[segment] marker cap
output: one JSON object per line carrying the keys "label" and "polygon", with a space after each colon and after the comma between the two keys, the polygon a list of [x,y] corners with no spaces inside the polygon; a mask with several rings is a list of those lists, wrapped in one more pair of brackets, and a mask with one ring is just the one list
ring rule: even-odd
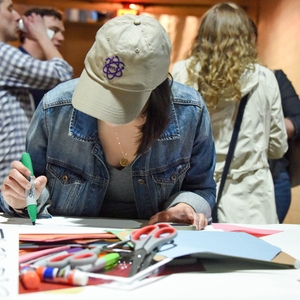
{"label": "marker cap", "polygon": [[100,257],[106,261],[105,268],[105,269],[109,269],[117,263],[119,258],[120,258],[120,254],[116,253],[109,253],[102,257]]}

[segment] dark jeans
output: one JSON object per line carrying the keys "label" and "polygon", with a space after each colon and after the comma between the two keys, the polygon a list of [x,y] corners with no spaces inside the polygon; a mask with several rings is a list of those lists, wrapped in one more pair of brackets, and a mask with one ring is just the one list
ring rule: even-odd
{"label": "dark jeans", "polygon": [[291,200],[291,187],[288,172],[281,172],[274,180],[275,194],[276,206],[279,223],[282,223],[287,213],[290,206]]}

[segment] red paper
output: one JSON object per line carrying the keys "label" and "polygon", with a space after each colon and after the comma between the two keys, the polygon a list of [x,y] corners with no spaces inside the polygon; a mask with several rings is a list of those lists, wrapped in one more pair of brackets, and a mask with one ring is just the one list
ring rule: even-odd
{"label": "red paper", "polygon": [[282,232],[282,230],[268,230],[264,229],[254,228],[247,227],[234,225],[219,223],[212,223],[213,228],[216,229],[221,229],[227,232],[243,232],[247,233],[256,237],[261,237]]}

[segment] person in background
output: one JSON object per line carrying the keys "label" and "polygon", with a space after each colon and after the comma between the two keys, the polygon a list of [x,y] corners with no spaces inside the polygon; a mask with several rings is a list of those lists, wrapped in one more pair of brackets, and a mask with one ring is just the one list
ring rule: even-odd
{"label": "person in background", "polygon": [[[291,82],[283,71],[279,69],[274,71],[274,73],[278,83],[280,92],[285,124],[288,137],[288,139],[300,139],[300,104],[299,97],[294,88]],[[279,223],[283,222],[288,212],[291,201],[291,186],[288,169],[289,165],[289,160],[288,153],[286,153],[281,159],[269,160],[270,168],[274,182],[276,207]],[[252,19],[249,19],[251,25],[253,29],[255,42],[256,44],[258,37],[258,32],[256,24]]]}
{"label": "person in background", "polygon": [[[285,124],[288,137],[289,140],[294,139],[300,139],[300,103],[299,98],[291,82],[287,77],[285,73],[281,70],[274,70],[275,76],[278,82],[282,103],[283,112],[285,119]],[[277,213],[280,224],[283,222],[288,212],[290,206],[291,200],[291,186],[289,174],[288,170],[289,162],[288,154],[284,154],[283,158],[269,161],[274,183],[275,191],[275,196]]]}
{"label": "person in background", "polygon": [[258,224],[278,223],[275,201],[273,179],[269,168],[268,159],[276,159],[282,157],[287,149],[287,136],[285,128],[278,85],[273,72],[258,63],[256,46],[253,40],[253,31],[249,23],[247,13],[234,3],[226,2],[216,4],[206,13],[201,24],[189,59],[175,63],[172,71],[173,79],[191,86],[198,90],[204,99],[209,109],[216,148],[217,161],[215,172],[215,179],[219,188],[221,178],[240,101],[243,96],[248,95],[248,101],[246,105],[234,153],[218,209],[219,222]]}
{"label": "person in background", "polygon": [[[62,12],[56,9],[52,8],[41,8],[38,7],[30,9],[23,14],[28,17],[34,13],[43,17],[46,27],[54,32],[54,34],[52,38],[52,42],[57,49],[59,51],[64,41],[64,37],[65,27],[63,21],[63,16]],[[22,52],[30,55],[36,59],[43,60],[47,60],[47,59],[43,50],[37,41],[27,38],[23,32],[20,32],[20,38],[21,46],[18,47]],[[30,92],[33,96],[35,104],[36,108],[44,95],[50,89],[30,89]]]}
{"label": "person in background", "polygon": [[[197,91],[169,79],[171,44],[168,34],[158,21],[148,16],[123,15],[110,20],[103,25],[97,33],[95,42],[85,58],[85,67],[79,79],[75,79],[59,85],[46,94],[35,113],[28,132],[27,141],[27,151],[32,156],[38,207],[38,217],[48,217],[52,215],[122,218],[149,220],[149,224],[160,222],[181,222],[194,225],[199,231],[208,224],[215,201],[216,184],[213,178],[215,163],[215,150],[209,115],[203,100]],[[0,200],[1,205],[6,213],[17,216],[26,216],[25,189],[29,189],[26,177],[29,170],[16,160],[3,184]]]}
{"label": "person in background", "polygon": [[34,111],[34,103],[31,95],[29,91],[30,88],[36,88],[47,89],[52,88],[61,82],[71,79],[73,76],[73,69],[63,58],[48,36],[46,29],[45,22],[41,16],[34,14],[23,18],[24,23],[28,30],[27,37],[36,41],[40,46],[47,60],[43,61],[32,57],[23,53],[18,49],[10,45],[9,42],[16,41],[19,36],[18,22],[21,17],[13,8],[13,2],[10,0],[0,0],[0,187],[11,168],[11,162],[20,159],[21,155],[25,150],[25,143],[27,131]]}

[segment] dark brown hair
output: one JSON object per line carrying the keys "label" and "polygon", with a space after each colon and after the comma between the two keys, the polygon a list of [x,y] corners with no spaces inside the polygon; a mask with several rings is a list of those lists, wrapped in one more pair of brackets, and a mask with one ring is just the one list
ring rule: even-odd
{"label": "dark brown hair", "polygon": [[141,126],[141,137],[139,141],[139,146],[136,154],[142,154],[146,152],[151,146],[162,134],[165,130],[169,123],[170,119],[170,114],[172,99],[172,95],[171,88],[173,80],[170,75],[171,79],[168,78],[153,90],[148,101],[148,105],[144,113],[146,120],[145,124]]}

